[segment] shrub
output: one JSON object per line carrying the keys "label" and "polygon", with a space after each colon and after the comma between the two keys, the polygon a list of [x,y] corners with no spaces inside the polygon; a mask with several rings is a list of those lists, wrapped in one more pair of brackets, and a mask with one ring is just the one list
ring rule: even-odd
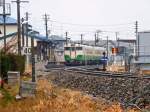
{"label": "shrub", "polygon": [[7,75],[7,72],[10,71],[18,71],[22,74],[24,72],[25,66],[25,57],[24,56],[20,56],[15,54],[5,54],[2,52],[0,52],[0,71],[1,69],[0,73],[3,78],[5,77],[6,79]]}

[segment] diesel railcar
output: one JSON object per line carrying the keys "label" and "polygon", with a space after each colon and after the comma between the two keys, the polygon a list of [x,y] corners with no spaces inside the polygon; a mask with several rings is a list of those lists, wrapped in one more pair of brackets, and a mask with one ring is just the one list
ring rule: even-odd
{"label": "diesel railcar", "polygon": [[64,56],[66,65],[79,65],[90,64],[88,65],[93,64],[100,64],[100,61],[103,56],[103,52],[107,51],[106,50],[106,49],[102,47],[90,46],[78,44],[74,44],[76,45],[68,45],[64,47]]}

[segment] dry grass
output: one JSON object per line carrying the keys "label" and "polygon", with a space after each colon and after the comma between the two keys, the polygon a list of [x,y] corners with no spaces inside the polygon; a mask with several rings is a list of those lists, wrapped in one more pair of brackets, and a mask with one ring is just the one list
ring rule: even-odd
{"label": "dry grass", "polygon": [[[116,103],[112,105],[107,103],[106,102],[105,100],[101,99],[102,100],[95,99],[89,96],[77,91],[72,91],[68,89],[63,89],[55,86],[51,83],[45,80],[39,80],[38,83],[37,89],[37,93],[35,98],[30,98],[24,99],[20,101],[15,101],[11,104],[7,105],[8,106],[4,108],[0,108],[0,112],[124,112],[120,105]],[[138,111],[131,110],[128,112],[136,112]]]}

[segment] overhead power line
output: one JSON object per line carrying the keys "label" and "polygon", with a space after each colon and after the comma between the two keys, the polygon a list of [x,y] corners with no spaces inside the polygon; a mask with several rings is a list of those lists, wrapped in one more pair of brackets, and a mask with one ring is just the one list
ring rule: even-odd
{"label": "overhead power line", "polygon": [[77,24],[65,22],[62,22],[54,20],[49,20],[52,22],[59,23],[60,24],[64,24],[74,26],[88,27],[102,27],[107,26],[105,27],[109,26],[107,27],[112,26],[120,26],[127,25],[135,23],[133,22],[129,23],[117,24],[103,25],[97,25],[83,24]]}

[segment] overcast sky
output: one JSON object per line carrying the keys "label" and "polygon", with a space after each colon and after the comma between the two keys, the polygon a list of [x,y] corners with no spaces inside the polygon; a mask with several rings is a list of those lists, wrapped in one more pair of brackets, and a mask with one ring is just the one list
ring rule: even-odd
{"label": "overcast sky", "polygon": [[[64,34],[65,31],[68,31],[74,38],[75,39],[79,38],[79,34],[83,33],[84,35],[85,33],[85,38],[93,35],[96,30],[109,31],[114,31],[112,32],[108,32],[101,35],[107,35],[112,37],[110,38],[116,38],[113,36],[115,36],[113,32],[118,31],[120,35],[120,38],[130,38],[134,37],[134,27],[135,27],[134,23],[136,20],[139,22],[139,26],[140,30],[149,30],[150,28],[150,17],[149,13],[150,9],[150,0],[29,0],[29,3],[22,3],[21,6],[21,15],[25,17],[24,13],[27,11],[32,14],[30,16],[31,23],[36,29],[41,31],[42,33],[44,29],[44,23],[42,15],[46,13],[50,15],[50,20],[57,21],[64,23],[81,24],[79,25],[62,24],[55,22],[53,22],[49,21],[49,28],[53,34],[60,34],[58,35]],[[14,2],[12,5],[12,16],[16,18],[16,5]],[[9,2],[12,0],[7,0],[5,1]]]}

